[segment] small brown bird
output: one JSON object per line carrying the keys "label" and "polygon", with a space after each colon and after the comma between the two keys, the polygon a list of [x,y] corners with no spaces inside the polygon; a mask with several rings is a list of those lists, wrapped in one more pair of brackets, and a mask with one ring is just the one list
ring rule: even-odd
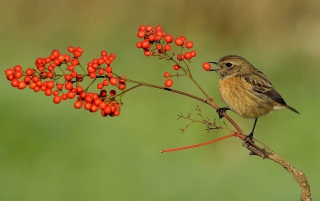
{"label": "small brown bird", "polygon": [[211,71],[215,71],[220,75],[219,86],[219,90],[221,98],[228,108],[222,108],[218,109],[219,116],[222,117],[222,111],[231,110],[245,118],[254,118],[255,120],[252,131],[248,136],[252,139],[254,130],[257,122],[258,117],[265,115],[277,109],[287,108],[294,112],[299,114],[299,112],[293,108],[287,105],[283,98],[281,96],[274,88],[266,76],[245,59],[239,56],[233,55],[223,56],[218,62],[209,62],[217,65],[221,68],[215,69],[211,69]]}

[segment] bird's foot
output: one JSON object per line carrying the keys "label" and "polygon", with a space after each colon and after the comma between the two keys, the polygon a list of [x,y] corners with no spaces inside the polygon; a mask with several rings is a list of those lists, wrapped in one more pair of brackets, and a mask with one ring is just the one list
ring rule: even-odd
{"label": "bird's foot", "polygon": [[248,144],[255,147],[256,145],[254,143],[253,137],[253,133],[251,132],[250,134],[245,137],[243,141]]}
{"label": "bird's foot", "polygon": [[219,108],[215,111],[218,113],[220,119],[224,117],[225,116],[221,113],[228,111],[226,110],[231,110],[228,108],[223,107],[225,108]]}

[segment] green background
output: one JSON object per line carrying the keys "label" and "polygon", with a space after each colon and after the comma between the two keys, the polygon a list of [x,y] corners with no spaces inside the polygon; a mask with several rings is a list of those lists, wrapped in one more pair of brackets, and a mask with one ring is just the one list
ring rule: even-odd
{"label": "green background", "polygon": [[[103,118],[98,114],[91,114],[84,110],[74,110],[72,101],[66,101],[54,106],[51,98],[27,89],[22,91],[12,88],[3,73],[0,77],[1,90],[0,109],[0,200],[150,200],[154,201],[181,200],[299,200],[300,188],[289,173],[277,164],[257,157],[250,157],[247,150],[241,146],[241,141],[233,138],[208,146],[180,152],[160,154],[161,149],[183,146],[207,141],[229,133],[223,130],[206,134],[204,125],[194,124],[182,135],[178,131],[190,122],[177,119],[177,114],[191,112],[193,117],[197,118],[195,109],[197,104],[204,109],[203,115],[213,120],[217,115],[213,109],[197,101],[171,93],[149,88],[139,88],[126,95],[120,117]],[[142,1],[114,1],[94,0],[88,1],[0,0],[0,46],[1,72],[19,63],[23,68],[34,67],[35,58],[48,56],[54,48],[67,53],[67,45],[80,46],[85,50],[80,62],[85,63],[98,56],[103,49],[115,53],[117,57],[113,65],[115,72],[136,80],[162,85],[164,81],[163,72],[173,72],[171,63],[147,57],[134,46],[137,41],[136,32],[140,24],[162,25],[165,32],[176,36],[184,35],[193,42],[197,55],[192,61],[192,70],[195,78],[216,101],[218,105],[223,106],[217,90],[218,74],[204,72],[201,64],[206,61],[216,61],[226,54],[237,54],[243,56],[266,74],[289,105],[297,109],[302,114],[298,115],[286,109],[259,119],[255,135],[281,156],[307,175],[314,200],[320,200],[320,140],[319,129],[320,67],[319,63],[320,1],[301,1],[297,0],[225,1]],[[174,80],[173,88],[204,97],[185,76]],[[253,123],[229,111],[230,116],[236,120],[244,131],[249,132]],[[218,124],[223,125],[223,120],[217,120]]]}

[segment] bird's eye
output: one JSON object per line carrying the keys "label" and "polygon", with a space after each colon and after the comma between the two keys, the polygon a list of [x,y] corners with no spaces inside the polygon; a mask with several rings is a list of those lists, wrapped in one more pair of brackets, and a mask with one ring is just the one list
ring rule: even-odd
{"label": "bird's eye", "polygon": [[231,67],[232,65],[233,64],[229,62],[225,64],[227,68],[228,67]]}

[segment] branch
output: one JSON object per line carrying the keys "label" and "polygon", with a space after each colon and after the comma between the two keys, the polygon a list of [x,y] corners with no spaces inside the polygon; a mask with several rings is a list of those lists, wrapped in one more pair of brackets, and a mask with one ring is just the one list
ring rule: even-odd
{"label": "branch", "polygon": [[[244,142],[243,146],[247,148],[250,152],[249,154],[258,156],[264,159],[266,158],[271,160],[277,163],[286,169],[290,173],[292,174],[294,179],[300,185],[301,191],[300,197],[301,201],[312,201],[311,195],[310,188],[308,181],[304,173],[298,170],[292,165],[275,153],[267,146],[259,140],[255,139],[258,142],[263,145],[263,149],[257,145],[244,134],[238,125],[234,122],[232,118],[227,115],[225,111],[221,114],[237,129],[237,132],[206,142],[201,143],[193,145],[176,148],[167,149],[161,151],[161,153],[184,150],[214,143],[230,137],[235,136],[239,138]],[[212,101],[214,100],[210,98],[209,101],[185,92],[156,85],[150,84],[129,79],[126,80],[129,82],[135,83],[141,86],[145,86],[164,90],[183,95],[192,98],[209,105],[216,109],[220,108]]]}
{"label": "branch", "polygon": [[277,163],[283,167],[290,173],[291,173],[294,179],[300,186],[301,191],[300,198],[301,201],[312,201],[311,193],[307,178],[305,174],[297,169],[292,165],[274,152],[269,149],[271,148],[268,148],[268,150],[264,148],[260,148],[249,139],[248,140],[248,141],[243,144],[250,152],[250,155],[255,155],[260,157],[264,159],[266,158],[273,161]]}

